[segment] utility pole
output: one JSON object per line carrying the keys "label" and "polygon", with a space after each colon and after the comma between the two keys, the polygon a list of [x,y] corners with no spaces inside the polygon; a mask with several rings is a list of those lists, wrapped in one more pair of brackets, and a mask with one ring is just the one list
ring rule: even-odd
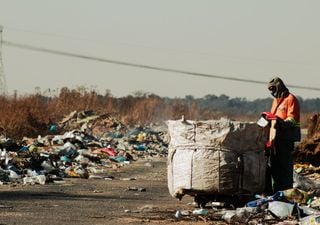
{"label": "utility pole", "polygon": [[3,67],[2,56],[2,38],[3,26],[0,25],[0,95],[6,95],[7,93],[7,88],[5,76]]}

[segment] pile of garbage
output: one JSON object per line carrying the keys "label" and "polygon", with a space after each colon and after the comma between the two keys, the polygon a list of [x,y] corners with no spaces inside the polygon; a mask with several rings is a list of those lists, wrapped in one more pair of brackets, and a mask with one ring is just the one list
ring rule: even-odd
{"label": "pile of garbage", "polygon": [[0,141],[0,184],[14,183],[31,184],[44,184],[48,182],[57,182],[66,177],[89,178],[97,177],[97,174],[101,174],[101,178],[111,179],[107,174],[109,169],[121,167],[141,158],[158,157],[166,157],[168,144],[165,125],[153,124],[143,127],[141,126],[129,127],[123,124],[115,114],[98,114],[92,111],[78,112],[74,111],[57,123],[53,124],[49,127],[49,135],[43,137],[31,138],[26,137],[19,141],[15,141],[5,136],[1,136]]}
{"label": "pile of garbage", "polygon": [[[182,119],[183,120],[168,121],[169,134],[171,138],[169,145],[168,162],[168,185],[171,195],[180,199],[185,194],[193,196],[200,209],[192,211],[176,210],[175,217],[181,219],[195,215],[205,216],[209,220],[222,220],[231,224],[300,224],[305,225],[320,224],[320,183],[318,177],[314,174],[319,174],[320,168],[306,163],[295,164],[293,176],[294,180],[293,188],[279,191],[270,196],[262,195],[263,190],[258,185],[264,186],[265,170],[259,171],[259,162],[265,167],[266,163],[263,154],[264,143],[260,136],[259,128],[255,124],[223,119],[218,120],[194,121]],[[311,146],[310,139],[315,147],[312,152],[320,151],[319,115],[316,115],[311,122],[314,126],[309,126],[309,135],[302,143],[307,143]],[[251,190],[249,194],[242,190]],[[212,206],[207,207],[209,202]],[[320,162],[319,157],[316,162]],[[238,184],[243,185],[239,188]]]}
{"label": "pile of garbage", "polygon": [[[296,166],[294,173],[294,187],[290,189],[279,191],[270,196],[256,194],[251,196],[242,196],[251,199],[242,204],[235,205],[227,201],[227,198],[220,198],[220,201],[209,201],[206,206],[192,211],[188,210],[178,209],[175,213],[176,220],[190,220],[190,218],[198,217],[203,219],[206,221],[223,221],[229,224],[269,225],[273,224],[282,225],[315,225],[320,224],[320,183],[315,180],[310,179],[298,173],[300,167]],[[233,195],[232,200],[239,196]]]}
{"label": "pile of garbage", "polygon": [[[317,189],[307,191],[296,187],[289,189],[277,192],[271,196],[255,195],[256,199],[248,202],[242,207],[232,210],[223,210],[218,213],[226,222],[233,223],[237,222],[241,224],[299,224],[311,224],[320,224],[320,199],[318,193],[320,185],[313,183],[314,187],[318,186]],[[295,183],[296,186],[300,184]],[[296,179],[295,182],[298,182]]]}
{"label": "pile of garbage", "polygon": [[241,207],[233,210],[223,210],[219,212],[224,220],[229,223],[238,224],[296,224],[307,225],[320,224],[320,167],[320,114],[316,114],[308,119],[307,128],[307,135],[301,142],[294,153],[296,163],[294,165],[294,184],[292,189],[279,191],[271,196],[265,196],[255,195],[255,199],[246,203],[245,207]]}
{"label": "pile of garbage", "polygon": [[320,159],[319,161],[320,155],[320,114],[318,113],[308,118],[307,123],[307,134],[306,138],[302,140],[300,144],[297,148],[294,154],[296,161],[302,163],[308,163],[314,166],[320,166]]}

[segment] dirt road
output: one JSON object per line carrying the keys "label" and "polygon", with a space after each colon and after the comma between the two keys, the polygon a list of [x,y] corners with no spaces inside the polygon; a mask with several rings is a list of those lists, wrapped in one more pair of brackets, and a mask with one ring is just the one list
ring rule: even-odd
{"label": "dirt road", "polygon": [[13,224],[58,225],[64,224],[73,225],[134,224],[196,224],[200,225],[205,224],[225,224],[222,222],[209,220],[205,217],[192,215],[177,219],[175,216],[176,209],[193,211],[196,207],[190,203],[194,202],[192,197],[184,197],[181,202],[173,198],[169,195],[167,187],[166,168],[166,158],[156,158],[151,161],[141,160],[134,162],[115,171],[110,171],[109,175],[114,177],[114,180],[96,179],[87,179],[69,178],[60,183],[51,183],[44,185],[4,185],[0,186],[0,224],[13,225]]}

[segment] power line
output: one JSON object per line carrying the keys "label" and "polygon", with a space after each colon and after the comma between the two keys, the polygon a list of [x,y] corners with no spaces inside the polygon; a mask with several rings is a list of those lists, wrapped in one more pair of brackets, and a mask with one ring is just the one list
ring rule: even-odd
{"label": "power line", "polygon": [[[266,81],[261,81],[249,79],[245,79],[233,77],[218,75],[209,74],[193,72],[175,69],[147,65],[143,64],[139,64],[121,61],[103,58],[73,53],[57,50],[50,49],[29,45],[23,44],[7,41],[2,41],[5,45],[23,49],[49,53],[51,54],[60,55],[79,58],[89,60],[101,62],[121,65],[134,67],[147,69],[161,71],[166,72],[170,72],[193,76],[210,78],[228,80],[242,82],[260,84],[266,84]],[[307,86],[291,85],[288,84],[287,87],[299,89],[304,89],[309,90],[320,91],[320,88]]]}
{"label": "power line", "polygon": [[188,51],[177,49],[159,47],[155,47],[147,44],[137,43],[124,42],[114,41],[109,41],[98,39],[93,39],[78,37],[71,36],[67,35],[63,35],[54,33],[41,32],[23,29],[18,28],[8,27],[6,25],[6,29],[21,32],[44,36],[57,38],[61,38],[70,40],[74,40],[85,41],[97,44],[97,43],[110,44],[114,45],[114,44],[130,46],[137,47],[150,48],[148,49],[164,50],[172,52],[185,53],[190,54],[205,55],[209,55],[209,53],[203,52]]}
{"label": "power line", "polygon": [[37,31],[5,26],[6,29],[9,30],[37,35],[45,36],[53,38],[61,38],[70,40],[75,41],[83,41],[90,42],[96,44],[98,43],[101,44],[123,45],[133,47],[142,47],[144,48],[171,52],[188,54],[195,55],[199,55],[209,57],[216,57],[223,58],[229,60],[236,60],[240,62],[262,62],[271,63],[292,64],[306,66],[318,66],[318,64],[308,63],[296,61],[297,62],[292,62],[285,60],[278,59],[278,60],[271,59],[265,58],[254,58],[241,56],[241,57],[237,56],[233,56],[221,54],[214,54],[207,52],[196,51],[176,49],[174,48],[159,47],[141,43],[133,43],[129,42],[119,41],[100,39],[85,38],[77,36],[77,37],[73,36],[54,33]]}

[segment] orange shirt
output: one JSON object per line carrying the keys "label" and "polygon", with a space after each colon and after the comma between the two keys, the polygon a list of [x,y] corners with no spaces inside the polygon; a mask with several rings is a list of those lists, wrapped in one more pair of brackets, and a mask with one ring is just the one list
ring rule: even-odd
{"label": "orange shirt", "polygon": [[273,101],[271,109],[271,112],[275,115],[284,120],[288,120],[292,121],[297,124],[301,123],[300,122],[300,108],[299,103],[297,99],[294,95],[290,94],[287,97],[283,98],[275,98]]}

